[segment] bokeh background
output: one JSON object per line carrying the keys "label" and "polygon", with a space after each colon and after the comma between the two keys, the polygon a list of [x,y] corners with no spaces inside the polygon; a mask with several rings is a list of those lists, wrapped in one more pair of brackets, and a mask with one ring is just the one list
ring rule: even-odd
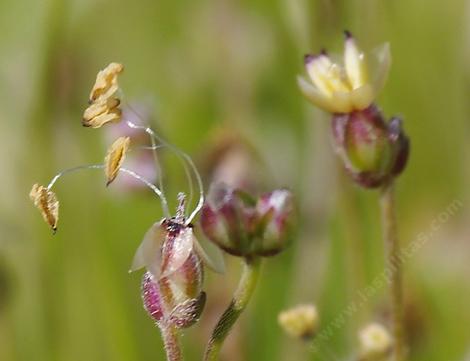
{"label": "bokeh background", "polygon": [[[304,101],[296,86],[296,75],[303,72],[303,54],[326,47],[336,53],[342,50],[342,30],[351,29],[365,49],[371,49],[385,41],[391,42],[393,64],[388,83],[379,100],[385,113],[402,115],[413,146],[409,166],[397,184],[400,237],[406,245],[423,233],[429,240],[406,264],[407,325],[412,345],[412,361],[468,361],[470,357],[470,284],[469,143],[470,2],[462,0],[263,0],[137,1],[72,0],[0,0],[0,361],[69,361],[80,360],[145,361],[165,359],[158,332],[140,305],[140,273],[126,273],[134,252],[148,226],[163,215],[154,195],[122,180],[106,190],[102,174],[93,170],[64,178],[55,189],[62,204],[59,232],[53,237],[27,196],[33,182],[46,183],[57,171],[74,165],[100,162],[111,139],[111,127],[94,130],[83,128],[79,122],[97,71],[111,61],[120,61],[127,67],[120,81],[127,104],[133,104],[161,135],[191,155],[203,175],[206,188],[216,178],[227,178],[261,191],[288,185],[296,194],[300,214],[298,234],[290,248],[277,257],[266,260],[261,281],[250,306],[224,348],[223,360],[346,360],[357,349],[357,330],[370,321],[387,322],[386,288],[381,287],[358,310],[349,315],[315,353],[310,345],[286,337],[276,323],[278,311],[298,303],[315,303],[319,308],[323,327],[330,325],[384,268],[377,192],[361,190],[348,181],[330,146],[328,117]],[[217,317],[228,303],[241,269],[236,259],[228,257],[226,275],[206,274],[208,304],[199,324],[183,333],[187,360],[200,360],[204,346]],[[169,198],[188,186],[178,160],[168,154],[164,156],[165,182]]]}

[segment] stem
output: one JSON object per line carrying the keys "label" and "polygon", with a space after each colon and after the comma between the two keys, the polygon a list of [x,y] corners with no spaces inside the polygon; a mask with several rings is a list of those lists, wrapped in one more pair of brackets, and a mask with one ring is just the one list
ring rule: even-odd
{"label": "stem", "polygon": [[384,186],[382,190],[380,202],[382,215],[383,229],[383,235],[386,249],[387,265],[394,268],[391,274],[391,299],[394,342],[393,353],[393,361],[405,361],[405,350],[406,346],[404,332],[404,311],[403,300],[402,277],[402,263],[400,260],[400,247],[397,233],[393,181]]}
{"label": "stem", "polygon": [[177,329],[170,325],[159,325],[166,353],[167,361],[181,361],[182,359],[181,347],[179,342],[178,333]]}
{"label": "stem", "polygon": [[217,360],[224,341],[227,336],[240,315],[247,305],[252,295],[258,280],[260,271],[261,259],[259,258],[254,258],[250,259],[246,258],[244,261],[244,266],[241,278],[236,291],[233,296],[232,301],[219,320],[213,331],[210,339],[207,345],[204,358],[205,361],[215,361]]}

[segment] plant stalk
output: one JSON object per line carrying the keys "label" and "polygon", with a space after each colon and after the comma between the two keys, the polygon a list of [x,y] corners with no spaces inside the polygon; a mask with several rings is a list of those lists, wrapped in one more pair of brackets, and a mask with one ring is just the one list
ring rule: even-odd
{"label": "plant stalk", "polygon": [[394,193],[394,186],[392,181],[386,184],[382,190],[380,201],[382,215],[383,231],[383,236],[385,244],[387,267],[391,267],[391,300],[392,322],[394,340],[393,353],[393,361],[404,361],[406,358],[406,346],[404,330],[404,313],[403,296],[402,273],[402,263],[400,259],[400,246],[397,233],[395,204]]}
{"label": "plant stalk", "polygon": [[165,325],[161,324],[163,325],[159,325],[163,341],[166,354],[167,361],[180,361],[183,359],[182,356],[181,347],[179,342],[178,331],[174,326],[169,325]]}
{"label": "plant stalk", "polygon": [[219,354],[225,339],[231,330],[236,321],[247,305],[252,295],[257,283],[259,277],[261,262],[261,258],[253,258],[249,259],[245,259],[241,278],[237,288],[233,296],[232,301],[219,320],[213,331],[210,339],[207,345],[204,358],[205,361],[214,361],[218,360]]}

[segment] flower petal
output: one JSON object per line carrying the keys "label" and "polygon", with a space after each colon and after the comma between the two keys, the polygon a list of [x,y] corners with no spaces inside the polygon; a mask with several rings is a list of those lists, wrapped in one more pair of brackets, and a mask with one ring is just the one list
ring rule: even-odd
{"label": "flower petal", "polygon": [[123,162],[130,143],[130,137],[120,137],[112,144],[108,150],[107,154],[105,158],[105,163],[106,185],[108,186],[116,177]]}
{"label": "flower petal", "polygon": [[372,84],[374,91],[376,95],[382,90],[388,77],[389,72],[392,60],[391,58],[390,43],[385,43],[380,46],[371,52],[373,56],[370,57],[371,63],[370,65],[372,77]]}
{"label": "flower petal", "polygon": [[314,84],[321,91],[328,95],[330,95],[335,92],[346,92],[351,91],[344,68],[337,63],[331,60],[329,56],[324,51],[321,54],[316,56],[310,55],[305,56],[305,63],[308,73]]}
{"label": "flower petal", "polygon": [[349,113],[353,111],[354,109],[351,102],[351,92],[336,92],[332,95],[331,100],[330,100],[333,105],[334,103],[334,109],[333,113]]}
{"label": "flower petal", "polygon": [[298,76],[297,81],[299,87],[302,93],[307,99],[320,108],[325,111],[329,112],[334,113],[338,112],[336,106],[330,97],[326,95],[315,87],[315,86],[311,84],[302,77]]}
{"label": "flower petal", "polygon": [[38,184],[34,184],[31,190],[29,195],[34,204],[40,211],[45,221],[52,229],[54,233],[56,233],[59,214],[59,203],[56,196],[54,192],[45,187]]}
{"label": "flower petal", "polygon": [[306,55],[304,59],[306,69],[309,76],[313,83],[320,92],[326,95],[330,95],[332,91],[331,85],[328,79],[329,72],[329,68],[332,64],[327,55]]}
{"label": "flower petal", "polygon": [[368,82],[368,78],[366,60],[365,54],[359,49],[354,38],[349,34],[351,33],[346,33],[345,48],[344,59],[346,72],[350,83],[353,89],[359,88]]}
{"label": "flower petal", "polygon": [[352,105],[355,110],[361,110],[365,109],[371,105],[374,100],[375,96],[375,92],[370,84],[366,84],[354,90],[351,93],[351,101]]}
{"label": "flower petal", "polygon": [[221,274],[225,272],[225,263],[222,251],[215,245],[202,238],[202,241],[197,240],[194,236],[194,249],[198,255],[203,261],[207,266],[215,272]]}
{"label": "flower petal", "polygon": [[160,222],[155,222],[146,233],[136,252],[129,272],[132,272],[144,267],[157,279],[159,278],[161,271],[162,257],[161,252],[161,248],[166,236],[166,231]]}
{"label": "flower petal", "polygon": [[162,270],[162,274],[159,278],[167,277],[169,276],[179,269],[186,261],[190,255],[193,249],[194,239],[193,231],[191,227],[184,227],[174,238],[173,243],[169,244],[167,243],[163,250]]}

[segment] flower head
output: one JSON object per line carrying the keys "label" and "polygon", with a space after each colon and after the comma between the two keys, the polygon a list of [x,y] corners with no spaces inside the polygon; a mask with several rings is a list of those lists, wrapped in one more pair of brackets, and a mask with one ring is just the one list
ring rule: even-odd
{"label": "flower head", "polygon": [[387,329],[379,323],[373,323],[368,325],[363,329],[359,333],[359,338],[361,353],[361,360],[375,361],[376,360],[384,360],[387,355],[391,349],[393,341],[391,336]]}
{"label": "flower head", "polygon": [[286,189],[277,190],[263,195],[256,200],[246,193],[238,189],[229,188],[223,185],[217,185],[210,189],[207,201],[202,209],[201,218],[201,226],[203,231],[210,240],[227,252],[233,255],[246,257],[253,256],[268,256],[276,254],[283,250],[288,243],[291,231],[293,211],[292,194]]}
{"label": "flower head", "polygon": [[299,305],[293,308],[281,312],[278,316],[278,322],[287,334],[295,338],[308,339],[314,335],[319,326],[319,319],[318,312],[315,306],[310,304],[306,304],[304,305]]}
{"label": "flower head", "polygon": [[324,50],[319,55],[306,54],[305,59],[305,66],[311,82],[309,82],[302,77],[298,77],[298,84],[304,96],[317,106],[330,113],[346,113],[367,108],[372,104],[383,86],[389,70],[391,59],[389,45],[385,44],[376,52],[375,57],[367,58],[364,52],[357,46],[356,41],[349,32],[345,32],[346,36],[343,64],[334,63]]}

